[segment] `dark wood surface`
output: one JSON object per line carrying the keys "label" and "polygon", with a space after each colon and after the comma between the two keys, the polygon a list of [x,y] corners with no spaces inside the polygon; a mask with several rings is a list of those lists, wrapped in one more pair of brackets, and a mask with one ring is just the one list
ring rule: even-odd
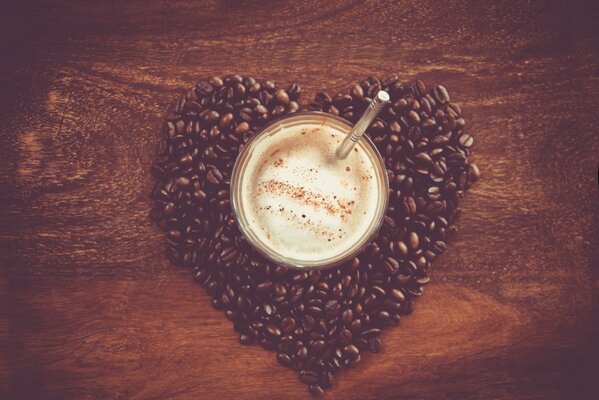
{"label": "dark wood surface", "polygon": [[240,345],[229,321],[211,307],[208,297],[186,272],[169,265],[163,254],[164,237],[148,218],[152,180],[148,171],[158,142],[161,117],[177,95],[200,77],[234,72],[302,84],[304,103],[320,89],[341,90],[368,75],[398,72],[406,81],[416,77],[430,84],[445,84],[463,110],[475,140],[474,157],[483,177],[464,198],[458,238],[433,266],[432,281],[412,316],[403,319],[401,327],[385,331],[383,354],[366,356],[358,368],[342,372],[326,398],[364,399],[597,399],[599,295],[598,266],[599,58],[599,13],[594,1],[304,1],[148,1],[124,0],[107,2],[50,0],[13,2],[0,8],[0,399],[223,399],[304,398],[308,393],[292,371],[279,367],[272,352]]}

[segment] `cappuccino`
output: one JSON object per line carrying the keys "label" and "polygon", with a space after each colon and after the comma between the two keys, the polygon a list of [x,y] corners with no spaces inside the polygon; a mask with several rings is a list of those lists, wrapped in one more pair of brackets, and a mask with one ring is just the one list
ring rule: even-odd
{"label": "cappuccino", "polygon": [[271,252],[300,264],[314,265],[323,260],[333,260],[361,247],[375,222],[381,219],[381,197],[386,196],[386,176],[379,159],[367,142],[361,140],[345,160],[336,159],[335,151],[348,133],[348,127],[332,119],[321,117],[281,125],[251,143],[251,154],[240,172],[238,190],[239,207],[243,212],[246,223],[254,238]]}

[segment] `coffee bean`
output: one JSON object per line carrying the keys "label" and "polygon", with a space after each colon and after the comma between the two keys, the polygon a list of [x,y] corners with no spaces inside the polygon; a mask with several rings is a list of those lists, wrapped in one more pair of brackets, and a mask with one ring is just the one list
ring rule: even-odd
{"label": "coffee bean", "polygon": [[300,346],[297,350],[296,354],[297,358],[303,361],[305,361],[308,357],[308,350],[306,346],[302,345],[300,345]]}
{"label": "coffee bean", "polygon": [[330,300],[325,303],[325,312],[329,314],[335,315],[339,309],[340,307],[338,300],[333,300]]}
{"label": "coffee bean", "polygon": [[285,111],[285,107],[281,105],[277,105],[272,109],[271,114],[274,118],[275,117],[281,116]]}
{"label": "coffee bean", "polygon": [[464,166],[467,160],[466,157],[462,154],[458,152],[453,152],[452,154],[451,152],[447,158],[447,165],[451,167],[459,167]]}
{"label": "coffee bean", "polygon": [[277,326],[273,324],[270,324],[266,326],[266,330],[269,335],[273,337],[277,337],[281,336],[281,330]]}
{"label": "coffee bean", "polygon": [[261,115],[266,115],[268,112],[268,110],[264,105],[260,104],[258,105],[257,105],[255,109],[255,113],[260,116]]}
{"label": "coffee bean", "polygon": [[[214,85],[210,82],[204,81],[198,81],[195,86],[195,90],[197,95],[201,97],[206,97],[211,95],[214,89]],[[218,79],[220,78],[215,78]]]}
{"label": "coffee bean", "polygon": [[360,355],[360,351],[359,350],[355,345],[351,344],[349,344],[343,348],[343,352],[344,356],[351,360],[355,359]]}
{"label": "coffee bean", "polygon": [[290,101],[287,110],[290,113],[294,113],[298,111],[299,110],[299,106],[297,102],[293,101]]}
{"label": "coffee bean", "polygon": [[222,129],[225,129],[229,127],[233,121],[233,114],[231,113],[227,113],[220,117],[219,127]]}
{"label": "coffee bean", "polygon": [[450,101],[450,98],[448,93],[445,87],[440,85],[436,86],[433,90],[433,95],[434,97],[439,103],[444,104]]}
{"label": "coffee bean", "polygon": [[316,316],[322,313],[322,309],[319,307],[314,306],[310,306],[306,308],[306,312],[314,316]]}
{"label": "coffee bean", "polygon": [[281,324],[281,328],[284,333],[288,334],[294,331],[296,326],[296,323],[294,318],[290,317],[286,317],[282,319]]}
{"label": "coffee bean", "polygon": [[319,383],[322,388],[327,388],[331,387],[334,379],[334,377],[332,373],[328,371],[324,372],[322,372],[319,376]]}
{"label": "coffee bean", "polygon": [[422,152],[415,155],[415,160],[425,165],[433,164],[432,163],[433,161],[431,157],[426,153]]}
{"label": "coffee bean", "polygon": [[410,232],[409,237],[409,242],[408,242],[411,249],[414,251],[419,247],[419,237],[417,233],[415,232]]}
{"label": "coffee bean", "polygon": [[242,333],[239,337],[239,341],[241,344],[248,345],[253,343],[254,342],[254,338],[251,336],[243,334]]}
{"label": "coffee bean", "polygon": [[468,148],[471,147],[474,141],[473,137],[471,135],[467,134],[461,134],[459,138],[459,142],[460,146],[464,148]]}
{"label": "coffee bean", "polygon": [[316,384],[312,384],[309,386],[309,390],[312,395],[318,396],[324,394],[324,390],[323,389],[320,385]]}
{"label": "coffee bean", "polygon": [[235,74],[232,74],[225,77],[224,82],[225,85],[232,86],[238,83],[242,83],[244,78],[239,75]]}
{"label": "coffee bean", "polygon": [[385,269],[388,274],[393,275],[397,274],[399,272],[400,266],[397,260],[391,257],[388,257],[385,262]]}
{"label": "coffee bean", "polygon": [[235,129],[235,134],[240,135],[247,132],[248,131],[250,127],[248,123],[246,122],[241,122]]}
{"label": "coffee bean", "polygon": [[218,170],[214,169],[210,169],[207,174],[206,177],[207,181],[211,183],[212,184],[217,184],[221,182],[222,178],[222,174]]}
{"label": "coffee bean", "polygon": [[303,383],[310,384],[316,384],[319,380],[319,375],[315,371],[307,370],[301,370],[299,373],[299,378]]}
{"label": "coffee bean", "polygon": [[223,86],[224,84],[222,78],[216,76],[212,76],[214,77],[211,77],[209,83],[213,85],[214,88],[219,88]]}
{"label": "coffee bean", "polygon": [[341,343],[346,345],[351,343],[351,342],[353,338],[352,332],[350,330],[344,329],[339,334],[339,340]]}
{"label": "coffee bean", "polygon": [[329,95],[327,93],[323,92],[318,92],[315,99],[318,104],[322,105],[322,107],[327,107],[331,105],[333,101]]}
{"label": "coffee bean", "polygon": [[353,311],[350,309],[346,309],[342,314],[342,318],[344,323],[349,325],[352,322],[353,318]]}
{"label": "coffee bean", "polygon": [[399,255],[404,257],[407,256],[409,251],[407,245],[402,241],[398,241],[397,243],[397,247]]}
{"label": "coffee bean", "polygon": [[417,125],[421,122],[420,117],[416,111],[413,110],[409,112],[408,117],[408,118],[412,125]]}
{"label": "coffee bean", "polygon": [[364,97],[364,93],[363,90],[360,85],[355,85],[351,87],[350,94],[353,98],[360,99]]}
{"label": "coffee bean", "polygon": [[369,349],[372,353],[379,353],[381,349],[381,339],[377,337],[374,338],[370,339],[369,339],[368,343]]}
{"label": "coffee bean", "polygon": [[211,124],[214,123],[219,120],[220,116],[220,115],[217,111],[213,110],[211,110],[205,115],[204,119],[207,123]]}
{"label": "coffee bean", "polygon": [[391,292],[392,298],[397,302],[402,302],[405,300],[405,296],[401,290],[396,288],[395,288],[391,290]]}
{"label": "coffee bean", "polygon": [[275,98],[276,96],[277,101],[282,104],[285,105],[289,104],[290,99],[289,96],[285,90],[281,89],[279,89],[276,93]]}
{"label": "coffee bean", "polygon": [[477,166],[476,164],[470,164],[469,169],[469,173],[470,179],[474,182],[476,182],[480,177],[480,171]]}
{"label": "coffee bean", "polygon": [[282,366],[286,367],[290,367],[292,363],[292,359],[291,358],[288,354],[282,353],[278,353],[277,356],[277,360]]}
{"label": "coffee bean", "polygon": [[177,183],[179,186],[180,187],[185,187],[190,185],[191,184],[191,180],[188,178],[184,176],[182,176],[178,178]]}
{"label": "coffee bean", "polygon": [[325,348],[325,342],[322,340],[315,340],[313,341],[312,341],[309,347],[310,353],[314,355],[314,354],[318,354],[322,353]]}
{"label": "coffee bean", "polygon": [[163,213],[164,216],[169,216],[173,214],[175,212],[176,208],[175,203],[171,202],[169,203],[168,203],[164,206]]}
{"label": "coffee bean", "polygon": [[293,83],[288,87],[287,92],[289,94],[289,98],[294,101],[297,100],[300,95],[301,91],[301,87],[296,83]]}
{"label": "coffee bean", "polygon": [[305,331],[311,331],[314,326],[315,322],[315,320],[312,316],[308,315],[305,315],[302,319],[302,327],[304,330]]}

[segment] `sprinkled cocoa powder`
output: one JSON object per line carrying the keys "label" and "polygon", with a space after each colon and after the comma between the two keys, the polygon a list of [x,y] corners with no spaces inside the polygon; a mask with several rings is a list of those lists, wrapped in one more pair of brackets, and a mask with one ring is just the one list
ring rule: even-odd
{"label": "sprinkled cocoa powder", "polygon": [[275,180],[269,180],[262,183],[262,186],[258,189],[258,193],[267,193],[280,196],[286,196],[303,204],[311,206],[318,209],[325,209],[331,215],[337,216],[343,220],[347,219],[347,214],[351,214],[351,208],[355,203],[355,201],[343,201],[332,196],[324,196],[301,187],[296,186],[288,183]]}

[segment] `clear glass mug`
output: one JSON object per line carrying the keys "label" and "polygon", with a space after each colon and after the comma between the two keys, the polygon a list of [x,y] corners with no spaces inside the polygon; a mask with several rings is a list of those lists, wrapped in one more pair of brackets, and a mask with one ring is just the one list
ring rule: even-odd
{"label": "clear glass mug", "polygon": [[250,224],[242,200],[243,189],[242,182],[247,169],[248,161],[252,156],[255,148],[262,140],[291,126],[320,126],[324,124],[343,133],[348,134],[353,125],[344,119],[334,115],[320,112],[307,111],[297,113],[280,118],[264,128],[253,137],[243,148],[238,156],[233,169],[231,179],[231,206],[241,232],[249,243],[261,254],[277,264],[292,268],[308,270],[330,268],[347,262],[360,252],[370,243],[381,227],[387,207],[389,192],[389,183],[388,178],[382,157],[369,137],[365,135],[356,143],[368,156],[374,167],[378,197],[375,206],[376,208],[373,219],[359,239],[349,248],[333,257],[329,257],[317,260],[310,260],[288,257],[269,246],[257,236],[255,227]]}

